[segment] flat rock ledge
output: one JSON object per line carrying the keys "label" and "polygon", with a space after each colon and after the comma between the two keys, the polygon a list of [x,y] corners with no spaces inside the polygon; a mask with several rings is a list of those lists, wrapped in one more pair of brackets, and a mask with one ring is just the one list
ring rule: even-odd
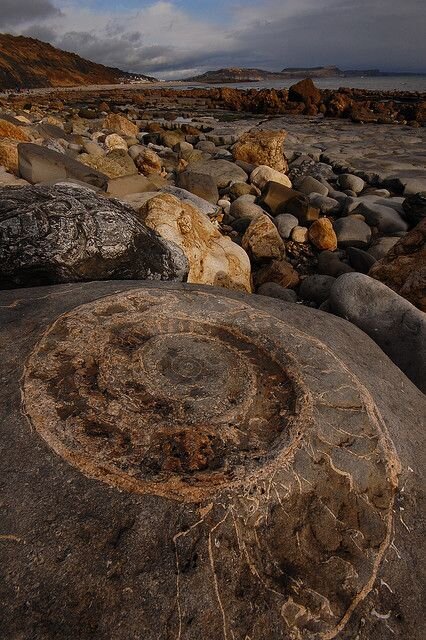
{"label": "flat rock ledge", "polygon": [[206,287],[182,284],[118,281],[83,283],[4,291],[0,295],[2,411],[1,449],[3,513],[0,540],[0,561],[2,568],[0,627],[6,638],[192,640],[354,639],[421,638],[422,535],[421,517],[424,396],[365,334],[343,319],[292,304]]}

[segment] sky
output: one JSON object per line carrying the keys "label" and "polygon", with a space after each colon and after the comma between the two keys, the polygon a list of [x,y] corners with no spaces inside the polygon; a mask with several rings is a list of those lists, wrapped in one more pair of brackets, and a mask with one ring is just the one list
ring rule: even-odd
{"label": "sky", "polygon": [[170,79],[182,78],[222,67],[249,67],[278,71],[286,67],[300,67],[336,65],[343,69],[375,69],[398,72],[426,72],[426,0],[0,0],[0,32],[32,36],[65,50],[74,52],[90,60],[129,71]]}

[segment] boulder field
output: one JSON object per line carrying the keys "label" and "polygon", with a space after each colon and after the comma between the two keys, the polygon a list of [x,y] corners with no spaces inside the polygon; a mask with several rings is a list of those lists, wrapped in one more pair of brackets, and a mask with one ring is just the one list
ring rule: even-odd
{"label": "boulder field", "polygon": [[0,563],[5,580],[0,581],[0,629],[5,638],[64,640],[200,640],[379,640],[424,638],[422,606],[424,518],[425,313],[425,249],[426,179],[422,128],[389,125],[362,126],[322,119],[323,94],[306,83],[292,88],[287,99],[310,118],[254,116],[240,118],[199,105],[173,114],[170,107],[147,108],[151,93],[122,100],[44,96],[0,114],[0,372],[2,383],[0,458],[2,501]]}

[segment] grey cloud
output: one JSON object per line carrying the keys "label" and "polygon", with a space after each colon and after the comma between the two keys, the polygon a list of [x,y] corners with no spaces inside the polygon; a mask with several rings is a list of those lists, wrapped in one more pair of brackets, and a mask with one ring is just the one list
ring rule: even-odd
{"label": "grey cloud", "polygon": [[[43,38],[43,27],[39,21],[29,32],[62,48],[97,62],[135,72],[178,77],[180,69],[184,75],[189,75],[188,70],[204,71],[208,69],[231,66],[257,67],[278,71],[284,67],[335,64],[345,69],[376,67],[390,71],[425,71],[426,41],[423,33],[426,16],[426,4],[421,0],[405,0],[404,5],[395,0],[299,0],[264,0],[258,9],[249,4],[252,12],[235,14],[230,26],[223,26],[216,43],[213,39],[208,46],[194,45],[190,32],[182,40],[182,45],[178,47],[159,43],[146,43],[142,34],[135,30],[127,31],[121,26],[126,21],[109,23],[106,28],[97,32],[74,31],[64,32],[65,21],[60,36],[55,36],[47,27]],[[53,6],[46,0],[33,0],[32,6]],[[13,0],[13,5],[22,4],[22,0]],[[252,22],[247,22],[246,15],[252,15]]]}
{"label": "grey cloud", "polygon": [[29,23],[35,20],[38,20],[55,17],[62,15],[61,11],[49,0],[0,0],[0,28],[11,27],[16,25]]}

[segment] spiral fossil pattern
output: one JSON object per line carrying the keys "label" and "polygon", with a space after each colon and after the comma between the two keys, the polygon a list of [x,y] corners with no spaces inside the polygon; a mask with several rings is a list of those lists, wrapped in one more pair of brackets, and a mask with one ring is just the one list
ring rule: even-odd
{"label": "spiral fossil pattern", "polygon": [[[281,622],[284,638],[334,638],[345,625],[357,605],[371,589],[391,535],[393,495],[397,484],[398,461],[371,396],[339,359],[318,340],[242,302],[199,291],[178,291],[143,288],[90,302],[59,317],[42,337],[27,362],[23,383],[24,406],[31,423],[53,450],[88,476],[128,491],[180,501],[192,513],[194,507],[201,516],[172,537],[176,552],[177,638],[184,637],[185,620],[195,618],[185,607],[208,565],[223,638],[242,637],[245,623],[249,637],[253,616],[249,601],[264,600],[269,616]],[[230,604],[237,593],[243,594],[247,613],[234,621]]]}

